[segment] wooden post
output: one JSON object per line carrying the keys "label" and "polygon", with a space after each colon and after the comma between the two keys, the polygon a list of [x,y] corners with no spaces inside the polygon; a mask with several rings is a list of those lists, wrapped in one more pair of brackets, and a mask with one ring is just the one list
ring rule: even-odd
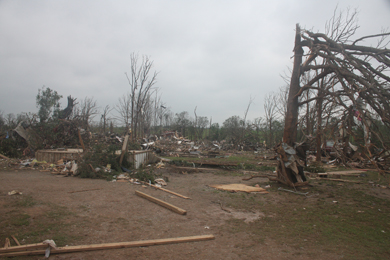
{"label": "wooden post", "polygon": [[121,152],[120,162],[119,162],[121,166],[122,164],[122,163],[124,156],[127,151],[128,142],[129,138],[129,135],[126,135],[124,141]]}
{"label": "wooden post", "polygon": [[80,129],[78,129],[78,134],[79,140],[83,150],[84,153],[86,150],[81,136]]}

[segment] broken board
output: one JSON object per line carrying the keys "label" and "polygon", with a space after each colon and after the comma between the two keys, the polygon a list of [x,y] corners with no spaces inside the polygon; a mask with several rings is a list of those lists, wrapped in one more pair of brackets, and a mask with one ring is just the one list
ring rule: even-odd
{"label": "broken board", "polygon": [[215,188],[220,190],[233,191],[241,191],[249,193],[253,192],[257,192],[265,194],[269,193],[264,189],[260,187],[256,187],[250,186],[243,184],[216,184],[214,185],[209,185],[209,187]]}

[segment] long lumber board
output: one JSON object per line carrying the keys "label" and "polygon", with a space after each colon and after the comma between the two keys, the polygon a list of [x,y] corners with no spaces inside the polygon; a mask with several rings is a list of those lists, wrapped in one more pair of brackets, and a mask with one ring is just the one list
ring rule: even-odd
{"label": "long lumber board", "polygon": [[0,158],[6,159],[8,160],[11,159],[7,157],[1,154],[0,153]]}
{"label": "long lumber board", "polygon": [[[341,171],[325,172],[325,173],[329,175],[343,175],[358,174],[365,173],[364,171],[358,170],[349,170],[345,171]],[[322,174],[324,173],[320,173],[318,174]]]}
{"label": "long lumber board", "polygon": [[166,192],[177,196],[185,199],[190,199],[190,198],[180,194],[166,189],[161,187],[159,187],[155,185],[142,181],[140,181],[140,182],[155,188]]}
{"label": "long lumber board", "polygon": [[[316,177],[315,179],[319,180],[332,181],[342,182],[355,183],[359,184],[361,183],[360,181],[346,180],[342,179],[326,178]],[[311,179],[313,179],[312,177]]]}
{"label": "long lumber board", "polygon": [[14,246],[6,248],[0,248],[0,254],[3,253],[8,252],[14,252],[30,250],[36,249],[40,249],[47,248],[48,246],[47,244],[41,243],[37,243],[35,244],[31,244],[18,246]]}
{"label": "long lumber board", "polygon": [[[215,239],[214,235],[203,235],[199,236],[193,236],[187,237],[171,238],[150,240],[126,242],[99,244],[85,245],[77,246],[57,247],[57,249],[51,249],[50,254],[55,254],[76,252],[91,251],[97,250],[112,249],[140,247],[169,244],[181,243],[202,241],[211,240]],[[33,250],[35,251],[16,252],[8,253],[4,253],[0,254],[0,257],[22,256],[25,255],[44,255],[46,250]]]}
{"label": "long lumber board", "polygon": [[135,194],[148,200],[173,211],[177,213],[182,215],[186,215],[187,211],[171,204],[146,194],[139,191],[135,191]]}

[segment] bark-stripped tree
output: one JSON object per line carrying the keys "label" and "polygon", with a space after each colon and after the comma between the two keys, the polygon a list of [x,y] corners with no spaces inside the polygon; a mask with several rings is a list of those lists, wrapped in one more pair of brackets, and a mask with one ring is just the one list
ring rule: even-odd
{"label": "bark-stripped tree", "polygon": [[89,130],[89,127],[92,119],[99,113],[98,109],[97,102],[93,97],[91,98],[86,97],[81,101],[79,105],[77,105],[74,112],[76,116],[80,121],[81,122],[81,126],[87,130]]}
{"label": "bark-stripped tree", "polygon": [[101,123],[103,134],[107,133],[106,132],[107,126],[108,126],[108,122],[110,119],[108,116],[109,114],[112,110],[109,105],[106,105],[103,110],[101,116]]}
{"label": "bark-stripped tree", "polygon": [[120,115],[116,117],[116,119],[125,125],[126,133],[127,133],[130,128],[131,116],[131,99],[132,101],[130,93],[128,93],[121,96],[118,100],[118,102],[115,107],[115,109],[119,114]]}
{"label": "bark-stripped tree", "polygon": [[[351,115],[353,113],[361,118],[364,125],[369,125],[370,117],[375,116],[381,119],[384,125],[390,128],[390,105],[388,101],[390,97],[390,78],[389,74],[390,58],[390,50],[385,48],[386,44],[385,39],[390,33],[383,32],[379,34],[362,37],[354,41],[350,40],[358,27],[355,22],[356,12],[348,13],[345,18],[342,13],[333,17],[328,24],[328,33],[315,33],[308,30],[303,30],[297,23],[296,27],[293,68],[291,78],[283,142],[293,147],[297,139],[298,111],[301,105],[314,101],[319,101],[317,109],[321,107],[321,99],[327,98],[332,99],[340,106]],[[298,98],[307,90],[315,91],[317,95],[300,103]],[[374,38],[380,39],[375,47],[360,45],[363,40]],[[316,75],[301,87],[302,76],[310,70]],[[357,103],[358,98],[366,105],[368,110],[373,110],[371,114],[365,112]],[[321,86],[321,81],[332,79],[331,84],[325,87]],[[289,183],[297,181],[288,173]],[[369,154],[369,147],[366,147]]]}
{"label": "bark-stripped tree", "polygon": [[284,120],[287,112],[287,105],[289,89],[289,85],[287,85],[280,87],[279,90],[276,95],[276,110],[278,114],[278,118],[279,117],[283,120]]}
{"label": "bark-stripped tree", "polygon": [[278,104],[277,96],[273,93],[269,93],[265,96],[264,100],[264,104],[265,118],[266,129],[264,129],[268,132],[267,137],[267,142],[269,147],[273,146],[275,139],[274,141],[273,129],[274,123],[277,119],[277,102]]}
{"label": "bark-stripped tree", "polygon": [[138,134],[138,128],[141,122],[143,111],[147,102],[150,97],[153,85],[156,84],[157,72],[150,72],[153,66],[153,62],[146,56],[142,56],[142,59],[139,63],[139,58],[138,54],[133,53],[130,58],[131,62],[131,71],[129,76],[126,72],[125,74],[128,80],[130,87],[130,94],[131,102],[130,106],[131,116],[131,120],[130,125],[132,133],[132,138],[134,142]]}

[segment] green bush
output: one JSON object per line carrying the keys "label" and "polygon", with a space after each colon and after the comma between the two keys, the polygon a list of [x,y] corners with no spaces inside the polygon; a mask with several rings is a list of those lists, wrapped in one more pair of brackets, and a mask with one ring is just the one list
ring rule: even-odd
{"label": "green bush", "polygon": [[[83,159],[78,165],[78,168],[81,178],[104,178],[110,180],[112,179],[112,176],[122,172],[119,162],[120,156],[115,154],[115,150],[116,151],[121,149],[120,144],[110,145],[102,144],[98,144],[93,146],[84,154]],[[122,166],[129,169],[132,168],[132,164],[127,160],[128,157],[126,153],[122,162]],[[111,172],[105,172],[102,167],[106,167],[109,163],[111,166]],[[96,172],[91,168],[101,168],[101,171]]]}

